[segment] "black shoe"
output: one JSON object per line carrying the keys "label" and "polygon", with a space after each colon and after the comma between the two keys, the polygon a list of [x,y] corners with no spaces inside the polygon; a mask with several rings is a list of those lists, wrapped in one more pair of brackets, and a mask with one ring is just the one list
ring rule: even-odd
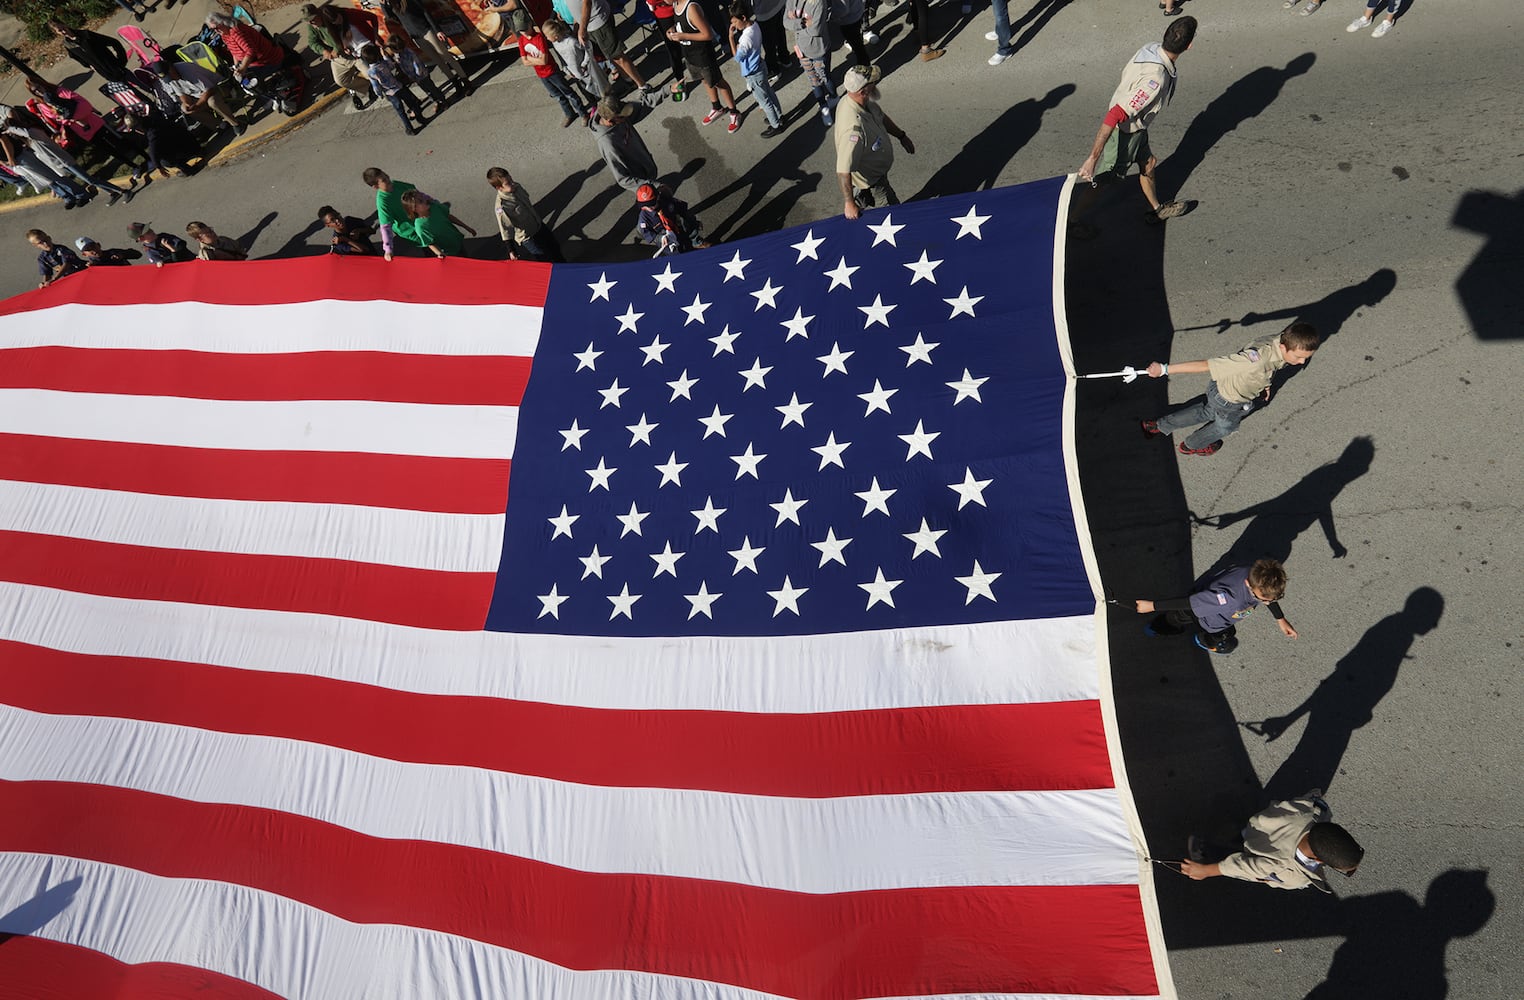
{"label": "black shoe", "polygon": [[359,111],[364,110],[366,104],[358,94],[351,93],[351,100],[354,110]]}
{"label": "black shoe", "polygon": [[1158,428],[1156,419],[1146,419],[1140,421],[1140,428],[1145,438],[1153,438],[1158,436],[1162,433]]}
{"label": "black shoe", "polygon": [[782,126],[778,127],[769,126],[760,132],[762,138],[770,139],[782,134],[783,130]]}
{"label": "black shoe", "polygon": [[73,199],[65,201],[65,210],[71,210],[83,203]]}
{"label": "black shoe", "polygon": [[241,136],[247,132],[248,126],[241,122],[233,127],[236,135]]}
{"label": "black shoe", "polygon": [[113,206],[127,193],[119,190],[114,190],[107,193],[109,194],[108,207]]}

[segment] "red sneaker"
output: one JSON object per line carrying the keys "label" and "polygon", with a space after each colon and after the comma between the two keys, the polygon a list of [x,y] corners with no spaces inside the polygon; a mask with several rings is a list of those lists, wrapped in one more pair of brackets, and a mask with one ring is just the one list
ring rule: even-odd
{"label": "red sneaker", "polygon": [[706,125],[718,120],[725,112],[720,108],[714,108],[703,117],[702,123]]}
{"label": "red sneaker", "polygon": [[1158,436],[1162,433],[1158,428],[1156,419],[1146,419],[1140,421],[1140,427],[1145,438],[1152,438]]}
{"label": "red sneaker", "polygon": [[1188,448],[1184,442],[1180,444],[1178,449],[1181,454],[1186,455],[1192,455],[1209,456],[1214,454],[1219,451],[1222,445],[1222,441],[1215,441],[1203,448],[1197,449]]}
{"label": "red sneaker", "polygon": [[739,115],[736,111],[729,112],[729,120],[727,128],[727,132],[732,134],[736,132],[740,129],[741,123]]}

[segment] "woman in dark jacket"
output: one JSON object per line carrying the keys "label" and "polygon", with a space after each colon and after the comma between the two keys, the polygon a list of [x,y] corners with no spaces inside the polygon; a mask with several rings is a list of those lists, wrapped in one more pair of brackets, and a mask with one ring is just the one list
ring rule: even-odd
{"label": "woman in dark jacket", "polygon": [[67,52],[76,62],[90,69],[107,81],[116,82],[130,82],[125,49],[118,39],[87,30],[72,28],[55,19],[50,19],[47,26],[62,40]]}

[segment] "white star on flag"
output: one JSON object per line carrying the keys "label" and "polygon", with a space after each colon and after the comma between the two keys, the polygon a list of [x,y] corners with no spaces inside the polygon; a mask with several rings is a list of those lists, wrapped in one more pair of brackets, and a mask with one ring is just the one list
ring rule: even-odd
{"label": "white star on flag", "polygon": [[842,453],[850,446],[850,442],[837,443],[833,431],[828,436],[828,440],[822,445],[809,449],[820,456],[818,471],[824,470],[827,465],[833,465],[845,469],[841,458]]}
{"label": "white star on flag", "polygon": [[692,398],[690,393],[693,386],[700,381],[696,378],[689,378],[685,367],[678,379],[664,383],[673,391],[669,401],[674,403],[679,396],[691,400]]}
{"label": "white star on flag", "polygon": [[866,393],[858,394],[858,398],[864,400],[866,404],[865,417],[877,410],[881,410],[886,413],[892,413],[888,402],[889,398],[897,393],[899,389],[886,389],[882,387],[880,380],[875,379],[872,391]]}
{"label": "white star on flag", "polygon": [[918,261],[903,264],[903,266],[912,271],[913,275],[910,282],[912,286],[919,281],[923,280],[936,285],[935,269],[942,264],[943,260],[929,260],[927,252],[923,250]]}
{"label": "white star on flag", "polygon": [[583,470],[592,479],[587,492],[591,492],[598,487],[606,491],[610,489],[609,482],[611,475],[618,470],[607,466],[601,456],[597,468]]}
{"label": "white star on flag", "polygon": [[826,355],[818,356],[816,360],[822,362],[825,366],[822,378],[826,377],[834,371],[839,371],[844,375],[848,374],[845,362],[856,352],[850,351],[842,352],[838,343],[834,343],[831,352]]}
{"label": "white star on flag", "polygon": [[689,511],[696,518],[699,524],[695,530],[695,536],[707,529],[718,535],[718,518],[726,512],[727,508],[717,508],[713,506],[712,497],[706,497],[706,502],[703,509]]}
{"label": "white star on flag", "polygon": [[626,425],[626,430],[632,434],[630,448],[639,442],[651,446],[650,433],[660,424],[647,421],[646,415],[642,413],[637,424]]}
{"label": "white star on flag", "polygon": [[762,366],[758,357],[751,368],[737,373],[745,380],[742,393],[754,387],[766,388],[765,377],[774,369],[769,366]]}
{"label": "white star on flag", "polygon": [[978,215],[976,207],[971,205],[965,216],[953,218],[949,221],[957,223],[960,229],[954,240],[960,239],[967,235],[971,235],[982,241],[981,225],[992,217]]}
{"label": "white star on flag", "polygon": [[726,274],[721,284],[734,278],[744,280],[744,273],[746,266],[750,264],[751,260],[742,258],[738,249],[730,261],[720,263]]}
{"label": "white star on flag", "polygon": [[988,381],[988,377],[974,379],[966,367],[961,380],[945,382],[947,386],[955,390],[957,394],[953,402],[954,406],[968,397],[982,404],[982,399],[979,392],[981,386]]}
{"label": "white star on flag", "polygon": [[853,538],[839,538],[834,535],[834,528],[828,528],[827,536],[823,541],[809,543],[821,553],[818,568],[822,568],[829,562],[836,562],[843,566],[847,565],[843,555],[844,548],[852,542]]}
{"label": "white star on flag", "polygon": [[712,304],[703,302],[697,293],[692,304],[682,307],[682,311],[687,315],[684,326],[697,322],[702,325],[704,321],[704,313]]}
{"label": "white star on flag", "polygon": [[803,417],[805,411],[814,404],[810,402],[801,403],[798,399],[797,393],[792,393],[789,404],[773,407],[782,414],[783,418],[780,428],[786,427],[791,423],[795,423],[802,428],[806,426]]}
{"label": "white star on flag", "polygon": [[735,415],[721,413],[720,409],[716,403],[711,415],[707,417],[701,417],[697,419],[705,428],[704,439],[713,435],[725,436],[725,424]]}
{"label": "white star on flag", "polygon": [[802,309],[796,307],[795,315],[790,319],[779,323],[789,331],[784,342],[790,341],[796,336],[808,339],[807,325],[816,317],[803,315]]}
{"label": "white star on flag", "polygon": [[987,506],[983,497],[983,490],[991,484],[992,479],[976,480],[970,469],[966,467],[965,478],[961,483],[948,484],[949,488],[959,494],[958,510],[962,510],[970,502],[976,503],[982,506]]}
{"label": "white star on flag", "polygon": [[940,552],[937,546],[937,541],[948,531],[930,529],[926,519],[922,516],[918,531],[902,534],[905,538],[913,542],[915,546],[911,559],[913,559],[924,553],[928,552],[940,559]]}
{"label": "white star on flag", "polygon": [[904,582],[900,580],[887,580],[883,573],[882,568],[878,568],[874,581],[858,584],[860,588],[865,590],[868,595],[867,610],[878,604],[882,603],[894,609],[895,605],[892,596],[892,591]]}
{"label": "white star on flag", "polygon": [[663,291],[675,292],[675,282],[683,274],[673,270],[670,262],[668,261],[663,272],[652,276],[657,284],[656,295]]}
{"label": "white star on flag", "polygon": [[679,463],[676,459],[675,452],[671,452],[667,463],[655,466],[655,470],[661,473],[661,479],[657,488],[665,486],[670,483],[681,487],[680,476],[683,470],[687,468],[690,463]]}
{"label": "white star on flag", "polygon": [[955,298],[942,300],[952,307],[949,319],[954,318],[961,314],[965,314],[971,317],[975,317],[974,306],[983,300],[984,296],[969,297],[967,285],[964,285],[960,294]]}
{"label": "white star on flag", "polygon": [[638,332],[637,327],[638,321],[646,314],[635,311],[631,302],[624,314],[615,318],[619,322],[620,326],[619,334],[626,332]]}
{"label": "white star on flag", "polygon": [[620,408],[620,399],[625,392],[629,391],[628,387],[620,387],[617,377],[609,387],[597,391],[604,398],[599,408],[601,409],[611,405],[616,408]]}
{"label": "white star on flag", "polygon": [[765,547],[752,547],[748,536],[743,536],[743,543],[741,548],[733,550],[728,550],[728,554],[734,559],[736,564],[732,575],[738,574],[743,568],[749,570],[755,575],[758,571],[756,564],[756,557],[765,551]]}
{"label": "white star on flag", "polygon": [[557,588],[554,583],[548,594],[536,596],[543,606],[536,618],[542,618],[548,614],[553,618],[559,620],[559,606],[569,598],[558,593]]}
{"label": "white star on flag", "polygon": [[899,349],[907,353],[908,357],[906,367],[910,367],[918,361],[931,365],[931,351],[940,346],[939,342],[926,342],[922,334],[918,333],[915,342],[910,345],[901,346]]}
{"label": "white star on flag", "polygon": [[596,367],[595,363],[597,358],[601,356],[604,352],[594,350],[594,345],[591,341],[586,350],[582,352],[573,354],[573,357],[577,358],[579,363],[575,371],[581,371],[585,369],[595,371]]}
{"label": "white star on flag", "polygon": [[768,504],[777,514],[775,528],[781,526],[786,520],[800,526],[798,511],[810,501],[806,499],[795,499],[792,494],[791,489],[786,489],[785,496],[781,501]]}
{"label": "white star on flag", "polygon": [[743,475],[749,475],[755,479],[759,478],[757,470],[761,460],[766,459],[766,454],[755,454],[752,444],[749,443],[746,450],[743,454],[730,456],[737,464],[736,480],[741,479]]}
{"label": "white star on flag", "polygon": [[703,614],[707,618],[712,619],[711,605],[723,595],[719,593],[708,593],[707,584],[701,581],[698,593],[690,595],[683,595],[692,605],[688,616],[689,620],[699,614]]}
{"label": "white star on flag", "polygon": [[887,243],[892,246],[897,246],[895,235],[900,231],[906,228],[906,226],[893,224],[891,214],[886,214],[882,222],[877,224],[870,224],[866,227],[875,234],[875,238],[871,246],[876,246],[882,243]]}
{"label": "white star on flag", "polygon": [[794,588],[791,583],[790,578],[786,575],[780,590],[767,591],[768,596],[775,600],[774,618],[784,610],[787,610],[799,616],[798,598],[807,593],[810,588]]}
{"label": "white star on flag", "polygon": [[876,476],[872,478],[870,490],[855,493],[854,495],[863,500],[865,505],[862,517],[866,517],[872,511],[877,510],[888,516],[889,512],[886,501],[896,493],[898,489],[880,489]]}
{"label": "white star on flag", "polygon": [[817,252],[819,246],[826,241],[822,238],[814,238],[812,228],[799,243],[792,244],[791,248],[796,250],[798,254],[796,265],[800,263],[807,258],[819,260]]}
{"label": "white star on flag", "polygon": [[622,538],[629,534],[642,535],[641,524],[646,518],[650,516],[650,512],[640,512],[633,501],[630,510],[627,514],[615,516],[622,526],[620,537]]}
{"label": "white star on flag", "polygon": [[573,515],[568,513],[567,508],[563,503],[560,515],[546,519],[554,528],[552,540],[564,534],[568,538],[573,538],[571,527],[573,523],[579,519],[581,515]]}
{"label": "white star on flag", "polygon": [[609,595],[608,600],[614,605],[610,615],[610,621],[621,615],[628,619],[633,620],[632,610],[634,603],[640,599],[642,595],[636,594],[630,594],[627,582],[622,588],[621,593],[617,595]]}
{"label": "white star on flag", "polygon": [[748,293],[757,300],[754,311],[758,311],[764,306],[776,309],[776,296],[783,290],[783,286],[773,286],[769,277],[762,287]]}
{"label": "white star on flag", "polygon": [[561,451],[565,451],[569,448],[575,448],[581,451],[581,439],[590,431],[579,426],[578,421],[574,419],[570,427],[557,432],[563,436],[564,440]]}
{"label": "white star on flag", "polygon": [[659,553],[651,553],[650,557],[656,564],[652,579],[665,573],[677,579],[676,564],[686,553],[673,551],[669,540],[664,543],[663,551]]}
{"label": "white star on flag", "polygon": [[605,271],[596,282],[587,285],[592,291],[590,302],[600,299],[610,302],[609,293],[619,282],[607,280]]}
{"label": "white star on flag", "polygon": [[871,305],[856,307],[865,314],[864,330],[876,323],[889,327],[888,318],[890,313],[898,306],[894,304],[883,304],[881,295],[875,295],[875,300]]}
{"label": "white star on flag", "polygon": [[707,339],[716,345],[712,356],[717,357],[721,352],[734,354],[733,344],[740,336],[740,332],[732,333],[727,323],[718,336]]}
{"label": "white star on flag", "polygon": [[934,459],[930,448],[931,442],[940,436],[940,432],[925,432],[923,422],[918,420],[915,430],[910,434],[897,436],[907,444],[908,449],[906,461],[920,453],[929,459]]}
{"label": "white star on flag", "polygon": [[611,560],[613,556],[606,556],[601,554],[596,543],[587,557],[575,557],[582,563],[584,568],[581,579],[585,579],[590,575],[602,579],[602,567]]}
{"label": "white star on flag", "polygon": [[663,355],[672,345],[662,342],[658,334],[650,344],[639,348],[646,356],[642,363],[642,367],[654,361],[659,364],[663,363]]}
{"label": "white star on flag", "polygon": [[954,577],[958,582],[967,588],[965,605],[971,604],[976,597],[984,597],[993,602],[996,600],[990,585],[1003,574],[999,573],[987,573],[983,571],[977,559],[975,558],[970,576]]}
{"label": "white star on flag", "polygon": [[850,266],[846,264],[845,257],[841,257],[837,266],[833,269],[824,273],[831,281],[827,291],[833,290],[839,287],[845,287],[851,289],[851,275],[859,270],[859,266]]}

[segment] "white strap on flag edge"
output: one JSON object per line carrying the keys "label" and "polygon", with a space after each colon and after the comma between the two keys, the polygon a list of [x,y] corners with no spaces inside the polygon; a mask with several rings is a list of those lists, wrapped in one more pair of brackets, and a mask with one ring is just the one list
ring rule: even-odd
{"label": "white strap on flag edge", "polygon": [[1153,880],[1153,865],[1149,864],[1147,842],[1130,787],[1117,718],[1110,659],[1104,593],[1081,488],[1076,445],[1076,375],[1066,309],[1065,264],[1069,209],[1077,177],[1070,173],[1059,192],[1053,238],[1053,312],[1059,352],[1067,378],[1063,406],[1063,450],[1073,515],[1083,561],[1096,599],[1095,624],[1095,664],[1101,709],[1116,792],[1135,846],[1142,909],[1161,1000],[1177,1000]]}

